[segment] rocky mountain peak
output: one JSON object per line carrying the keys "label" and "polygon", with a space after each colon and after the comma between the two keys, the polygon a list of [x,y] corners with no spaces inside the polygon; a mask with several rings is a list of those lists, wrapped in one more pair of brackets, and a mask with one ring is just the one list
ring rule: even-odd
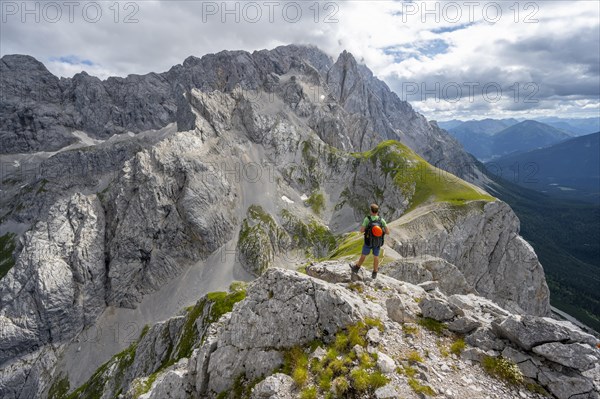
{"label": "rocky mountain peak", "polygon": [[[82,131],[96,139],[104,139],[112,135],[161,128],[177,121],[177,115],[184,115],[190,103],[180,101],[184,93],[192,90],[232,92],[237,87],[247,90],[272,93],[275,80],[293,71],[306,79],[305,94],[314,97],[321,94],[344,108],[346,115],[338,115],[332,102],[328,111],[323,108],[306,111],[315,115],[314,128],[330,144],[342,149],[349,144],[357,151],[370,149],[383,139],[401,139],[427,160],[459,176],[474,180],[482,178],[466,171],[465,165],[472,165],[473,159],[445,132],[432,126],[406,103],[400,100],[384,83],[373,76],[366,66],[358,64],[350,52],[342,52],[336,61],[316,47],[292,45],[250,53],[243,51],[225,51],[200,57],[188,57],[183,63],[163,73],[123,78],[110,78],[99,83],[96,79],[66,79],[59,85],[57,79],[30,57],[14,57],[9,61],[14,65],[20,61],[38,66],[38,72],[18,77],[3,73],[3,86],[14,86],[15,81],[20,81],[20,88],[4,90],[20,92],[6,102],[1,115],[4,122],[0,129],[0,136],[4,144],[1,151],[7,154],[59,149],[73,143],[72,131]],[[73,97],[73,85],[89,86],[93,96]],[[24,95],[33,100],[35,107],[25,109],[21,100]],[[454,162],[445,165],[441,161],[450,154]],[[323,127],[337,124],[335,134]],[[22,116],[25,112],[29,115],[25,120]]]}
{"label": "rocky mountain peak", "polygon": [[12,71],[17,70],[21,70],[21,72],[30,73],[40,73],[44,74],[51,75],[51,74],[44,65],[43,63],[42,63],[32,56],[19,54],[8,54],[3,56],[0,60],[1,62],[7,69]]}

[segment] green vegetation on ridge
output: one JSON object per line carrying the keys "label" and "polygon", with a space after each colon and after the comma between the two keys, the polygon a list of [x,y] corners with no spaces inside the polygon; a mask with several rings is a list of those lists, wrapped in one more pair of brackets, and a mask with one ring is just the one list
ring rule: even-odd
{"label": "green vegetation on ridge", "polygon": [[[336,249],[331,252],[326,259],[333,260],[357,260],[361,253],[364,240],[363,234],[356,232],[351,232],[342,237]],[[380,266],[388,263],[393,260],[389,257],[385,257],[385,247],[381,249],[380,258]],[[373,256],[368,256],[363,264],[364,267],[371,269],[373,266]]]}
{"label": "green vegetation on ridge", "polygon": [[462,206],[466,201],[477,200],[494,201],[494,197],[482,193],[468,183],[453,175],[431,165],[406,146],[399,142],[392,140],[381,143],[371,150],[361,153],[352,154],[358,159],[370,161],[387,175],[392,175],[394,182],[410,199],[409,211],[429,201],[446,202]]}

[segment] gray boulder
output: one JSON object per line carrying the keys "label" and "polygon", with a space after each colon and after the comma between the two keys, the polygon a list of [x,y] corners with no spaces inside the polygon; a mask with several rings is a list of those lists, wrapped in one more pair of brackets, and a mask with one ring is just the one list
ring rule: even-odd
{"label": "gray boulder", "polygon": [[481,322],[469,316],[463,316],[465,317],[460,317],[453,321],[447,324],[447,328],[451,331],[455,332],[459,334],[466,334],[481,326]]}
{"label": "gray boulder", "polygon": [[594,367],[600,360],[599,352],[588,345],[577,343],[569,344],[565,344],[558,342],[553,342],[533,347],[533,352],[553,362],[582,371],[588,370]]}
{"label": "gray boulder", "polygon": [[560,321],[545,317],[525,316],[512,316],[494,327],[500,336],[508,339],[526,350],[530,350],[536,346],[551,342],[576,343],[584,343],[593,346],[597,344],[597,339],[593,336],[583,332],[571,323]]}
{"label": "gray boulder", "polygon": [[549,392],[559,399],[584,398],[593,398],[594,393],[594,384],[588,379],[576,374],[571,375],[564,373],[559,373],[543,367],[538,376],[540,383],[549,390]]}
{"label": "gray boulder", "polygon": [[386,300],[386,306],[388,317],[392,320],[399,323],[414,322],[417,318],[417,314],[420,313],[420,309],[417,303],[413,299],[413,298],[406,295],[401,295],[390,298]]}
{"label": "gray boulder", "polygon": [[462,272],[455,266],[444,259],[428,255],[423,256],[404,258],[394,261],[381,267],[382,272],[391,277],[414,284],[421,284],[432,280],[438,283],[441,291],[448,295],[455,294],[464,294],[473,293],[474,290],[465,278]]}
{"label": "gray boulder", "polygon": [[331,283],[348,283],[352,281],[352,273],[349,263],[341,263],[337,261],[328,261],[324,262],[321,262],[307,266],[306,271],[308,275]]}
{"label": "gray boulder", "polygon": [[290,399],[294,398],[292,393],[294,386],[294,381],[290,376],[280,373],[276,373],[266,378],[255,386],[252,390],[251,399]]}
{"label": "gray boulder", "polygon": [[433,297],[434,298],[426,298],[420,301],[419,305],[422,311],[423,316],[434,319],[438,321],[447,321],[451,319],[457,315],[455,308],[446,301],[442,299]]}

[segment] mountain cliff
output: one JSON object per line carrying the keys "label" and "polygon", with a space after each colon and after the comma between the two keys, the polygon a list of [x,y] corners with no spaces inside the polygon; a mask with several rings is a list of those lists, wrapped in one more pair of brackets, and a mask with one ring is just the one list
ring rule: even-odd
{"label": "mountain cliff", "polygon": [[[2,103],[3,157],[0,234],[16,247],[6,255],[7,273],[0,281],[1,352],[0,391],[3,398],[64,397],[64,386],[81,387],[71,395],[115,397],[129,391],[135,378],[145,376],[144,387],[163,370],[169,370],[169,379],[154,397],[164,397],[166,391],[218,393],[229,389],[243,369],[251,379],[266,374],[282,362],[281,348],[308,343],[323,328],[330,336],[365,318],[386,319],[381,307],[362,305],[364,312],[351,304],[359,300],[340,287],[315,288],[314,281],[293,273],[273,272],[273,267],[299,268],[318,257],[347,262],[359,255],[361,238],[353,232],[368,203],[378,201],[391,226],[383,261],[396,278],[417,283],[430,275],[447,294],[478,294],[498,303],[516,317],[549,315],[549,299],[543,269],[531,247],[519,235],[519,221],[508,206],[450,171],[477,181],[479,172],[461,167],[472,160],[446,133],[411,109],[345,51],[335,62],[315,48],[291,46],[257,52],[226,52],[189,59],[165,73],[100,81],[84,74],[60,81],[29,56],[4,56],[1,85],[8,99]],[[290,306],[314,303],[288,330],[276,319],[253,319],[255,313],[277,313],[278,302],[260,301],[264,311],[249,305],[243,313],[216,323],[225,312],[197,301],[203,295],[238,278],[249,280],[264,273],[270,279],[283,274],[281,298],[295,291],[303,302],[291,302]],[[115,320],[151,326],[134,347],[105,333]],[[190,389],[184,367],[199,344],[196,332],[212,343],[196,359],[200,372]],[[579,390],[589,392],[589,377],[574,375]],[[266,328],[246,337],[248,319]],[[175,316],[187,305],[193,316]],[[89,342],[90,331],[105,332]],[[146,350],[150,360],[132,353]]]}

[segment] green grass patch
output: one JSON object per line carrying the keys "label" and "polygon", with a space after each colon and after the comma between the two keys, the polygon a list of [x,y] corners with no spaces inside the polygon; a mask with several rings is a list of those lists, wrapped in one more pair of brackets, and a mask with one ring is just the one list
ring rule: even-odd
{"label": "green grass patch", "polygon": [[300,399],[317,399],[318,396],[316,387],[312,386],[313,387],[308,387],[304,389],[300,392]]}
{"label": "green grass patch", "polygon": [[339,376],[333,380],[332,385],[333,390],[337,396],[338,397],[344,397],[345,394],[349,391],[350,387],[350,383],[346,377],[344,376]]}
{"label": "green grass patch", "polygon": [[159,374],[158,371],[151,374],[148,378],[142,379],[136,379],[133,383],[133,398],[136,399],[148,392],[154,383]]}
{"label": "green grass patch", "polygon": [[310,207],[313,212],[317,215],[320,216],[322,211],[325,209],[325,199],[324,195],[320,192],[315,192],[311,194],[311,195],[306,201],[306,202]]}
{"label": "green grass patch", "polygon": [[483,359],[481,364],[486,372],[513,385],[519,385],[523,383],[524,378],[518,366],[509,360],[502,357],[497,357],[485,356]]}
{"label": "green grass patch", "polygon": [[195,325],[196,320],[202,315],[207,301],[205,299],[198,302],[189,310],[185,320],[180,339],[177,346],[177,359],[190,356],[193,349],[193,347],[197,340],[197,331]]}
{"label": "green grass patch", "polygon": [[436,344],[437,345],[441,356],[444,357],[444,358],[449,356],[450,354],[448,347],[446,347],[442,341],[437,341]]}
{"label": "green grass patch", "polygon": [[372,328],[376,328],[380,331],[383,332],[384,328],[383,322],[380,320],[376,318],[366,318],[364,322],[365,322],[366,326]]}
{"label": "green grass patch", "polygon": [[416,336],[419,330],[419,329],[416,325],[410,324],[403,324],[402,327],[403,332],[405,335],[409,335]]}
{"label": "green grass patch", "polygon": [[66,398],[70,387],[68,376],[64,375],[59,375],[54,381],[49,390],[48,395],[48,399],[61,399]]}
{"label": "green grass patch", "polygon": [[456,340],[450,345],[449,351],[453,354],[457,356],[459,356],[466,347],[466,343],[465,343],[464,339],[460,338]]}
{"label": "green grass patch", "polygon": [[397,373],[402,375],[406,375],[407,377],[411,378],[415,377],[417,373],[417,369],[415,367],[408,365],[402,365],[404,366],[399,366],[396,370]]}
{"label": "green grass patch", "polygon": [[260,382],[264,378],[258,378],[254,380],[248,380],[244,374],[240,374],[235,380],[233,386],[230,391],[221,392],[216,398],[224,398],[231,397],[237,399],[248,399],[250,398],[253,387]]}
{"label": "green grass patch", "polygon": [[417,319],[417,323],[428,330],[431,331],[437,335],[441,336],[446,327],[444,323],[443,323],[431,318],[421,317]]}
{"label": "green grass patch", "polygon": [[423,361],[423,359],[419,352],[415,350],[408,352],[406,359],[411,363],[413,364],[416,363],[422,363]]}
{"label": "green grass patch", "polygon": [[535,382],[525,382],[524,387],[528,390],[533,393],[539,394],[540,395],[544,397],[552,397],[552,396],[547,390],[537,383]]}
{"label": "green grass patch", "polygon": [[299,346],[295,346],[289,350],[284,355],[284,359],[283,372],[290,375],[298,387],[302,387],[305,386],[309,378],[308,363],[308,356],[303,348]]}
{"label": "green grass patch", "polygon": [[[376,356],[363,350],[356,352],[354,346],[366,347],[367,343],[365,336],[370,328],[383,328],[383,324],[378,319],[369,319],[349,326],[345,329],[338,332],[328,346],[321,341],[317,341],[311,345],[293,347],[284,353],[282,372],[292,376],[296,385],[304,392],[313,392],[319,397],[343,398],[348,397],[357,397],[363,394],[373,394],[376,389],[388,383],[389,379],[377,369]],[[325,348],[325,355],[321,358],[308,359],[308,353],[312,353],[318,347]],[[310,346],[310,352],[306,350]]]}
{"label": "green grass patch", "polygon": [[207,321],[210,323],[217,321],[220,317],[226,313],[231,312],[235,303],[239,302],[246,297],[246,290],[239,290],[230,293],[220,292],[215,292],[207,294],[208,300],[213,302],[210,311],[210,315]]}
{"label": "green grass patch", "polygon": [[420,384],[419,381],[414,378],[409,378],[408,380],[408,384],[414,392],[418,394],[422,394],[428,396],[436,396],[436,394],[434,390],[430,387],[429,386]]}

